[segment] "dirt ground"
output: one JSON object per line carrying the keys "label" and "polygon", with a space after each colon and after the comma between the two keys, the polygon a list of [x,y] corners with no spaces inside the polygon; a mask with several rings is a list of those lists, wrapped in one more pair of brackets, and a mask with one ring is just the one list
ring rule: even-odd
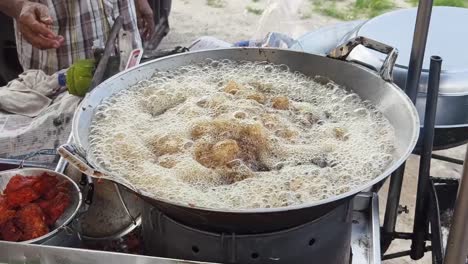
{"label": "dirt ground", "polygon": [[[267,1],[237,0],[214,1],[200,0],[174,0],[170,20],[171,31],[161,44],[160,48],[172,48],[179,45],[187,46],[200,36],[213,36],[229,42],[251,39],[261,35],[271,29],[286,33],[291,33],[296,36],[321,27],[339,22],[339,20],[321,15],[313,11],[309,1],[289,1],[293,2],[304,2],[300,9],[302,14],[291,14],[285,23],[280,23],[279,17],[275,15],[264,21],[260,21],[259,10],[265,9]],[[417,156],[413,156],[408,160],[401,200],[401,204],[408,206],[409,214],[404,214],[399,217],[397,230],[408,232],[412,231],[412,221],[413,217],[419,159]],[[457,177],[461,174],[462,166],[450,164],[440,161],[433,161],[431,172],[433,176]],[[430,263],[430,253],[426,255],[421,261],[411,261],[409,257],[383,262],[387,264],[418,263]],[[454,149],[443,151],[439,153],[455,158],[463,159],[466,147],[462,146]],[[392,244],[389,253],[409,249],[409,243],[399,241]],[[384,212],[387,188],[385,185],[380,194],[380,210],[382,218]],[[222,7],[214,7],[207,4],[208,2],[215,3],[221,3]],[[407,7],[404,1],[397,1],[398,7]]]}

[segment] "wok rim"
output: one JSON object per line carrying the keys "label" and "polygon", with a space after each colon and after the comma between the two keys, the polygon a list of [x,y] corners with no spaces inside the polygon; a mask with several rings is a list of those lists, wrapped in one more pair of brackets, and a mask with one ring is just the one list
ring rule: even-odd
{"label": "wok rim", "polygon": [[[203,211],[209,213],[221,213],[244,214],[261,213],[263,214],[298,210],[323,205],[351,197],[362,191],[371,187],[384,180],[407,160],[412,153],[417,143],[420,131],[420,122],[418,113],[416,107],[405,93],[393,82],[387,82],[409,109],[410,113],[414,120],[414,124],[410,143],[403,153],[400,158],[393,162],[393,165],[384,170],[379,176],[364,184],[347,192],[316,201],[282,207],[266,208],[225,209],[219,208],[212,208],[196,206],[192,206],[162,198],[156,198],[144,195],[139,191],[118,182],[116,183],[124,186],[137,194],[160,203],[164,203],[188,209]],[[314,54],[294,50],[277,48],[238,47],[230,47],[232,48],[211,49],[207,49],[171,55],[146,62],[127,70],[121,72],[111,77],[97,86],[94,90],[87,94],[78,107],[74,115],[72,125],[72,132],[74,143],[86,150],[80,141],[75,135],[79,135],[78,129],[80,117],[88,97],[91,97],[96,90],[104,88],[109,83],[113,83],[130,72],[135,71],[147,65],[181,56],[186,56],[192,54],[211,52],[213,51],[218,52],[241,51],[246,50],[257,50],[260,54],[264,51],[274,51],[301,54],[307,56],[315,56],[344,63],[351,64],[364,70],[369,74],[381,79],[377,72],[356,63],[329,58]],[[247,57],[245,60],[250,61]],[[288,63],[281,63],[286,65]]]}
{"label": "wok rim", "polygon": [[6,170],[0,172],[0,177],[4,173],[17,172],[23,176],[31,176],[26,174],[29,172],[45,172],[53,175],[62,177],[71,183],[77,194],[78,195],[77,200],[77,205],[73,212],[62,224],[46,234],[37,238],[29,240],[14,242],[13,243],[34,244],[38,242],[44,242],[48,239],[54,237],[57,233],[62,232],[64,227],[71,223],[75,218],[81,208],[83,200],[82,193],[78,185],[69,177],[61,173],[52,170],[41,168],[15,168],[17,169]]}

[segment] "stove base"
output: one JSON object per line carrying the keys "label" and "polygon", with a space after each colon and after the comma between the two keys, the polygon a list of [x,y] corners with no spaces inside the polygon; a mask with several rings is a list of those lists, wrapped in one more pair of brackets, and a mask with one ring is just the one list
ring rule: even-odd
{"label": "stove base", "polygon": [[167,217],[155,208],[148,206],[144,209],[142,217],[142,231],[146,254],[163,257],[221,263],[260,263],[265,264],[272,263],[276,264],[291,263],[300,264],[321,263],[350,264],[352,217],[352,203],[341,205],[335,210],[316,220],[300,226],[278,232],[250,235],[221,234],[202,231],[183,225]]}

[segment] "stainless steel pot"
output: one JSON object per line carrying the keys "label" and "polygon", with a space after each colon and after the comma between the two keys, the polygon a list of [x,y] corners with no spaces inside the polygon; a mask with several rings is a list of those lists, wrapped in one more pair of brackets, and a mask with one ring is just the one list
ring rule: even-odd
{"label": "stainless steel pot", "polygon": [[[388,119],[394,127],[396,136],[394,160],[383,173],[371,181],[346,193],[323,200],[292,206],[278,208],[223,210],[193,207],[178,202],[141,196],[148,202],[157,207],[164,213],[182,223],[200,228],[226,232],[249,233],[269,232],[295,226],[320,217],[344,202],[348,201],[358,193],[384,180],[407,159],[416,144],[419,130],[419,121],[416,109],[409,99],[390,79],[397,52],[391,47],[359,37],[358,43],[387,54],[386,63],[379,73],[362,66],[344,61],[351,49],[338,49],[330,55],[338,59],[288,50],[273,49],[241,48],[210,50],[180,54],[151,61],[117,75],[102,83],[84,98],[74,117],[72,132],[77,146],[73,148],[62,147],[61,155],[83,171],[95,177],[104,177],[121,183],[132,190],[132,187],[119,179],[110,176],[90,158],[85,163],[88,146],[89,129],[97,107],[106,98],[121,90],[126,89],[140,81],[151,77],[155,72],[173,69],[184,65],[203,62],[208,58],[218,60],[227,59],[235,61],[266,61],[276,64],[285,64],[293,71],[297,71],[312,77],[318,75],[326,77],[356,92],[362,99],[371,101]],[[72,155],[82,154],[80,163],[80,157]],[[66,153],[75,150],[79,150],[74,153]]]}
{"label": "stainless steel pot", "polygon": [[0,172],[0,190],[4,189],[12,177],[18,174],[24,176],[39,176],[45,172],[58,178],[60,182],[68,182],[70,185],[70,198],[71,196],[70,204],[63,214],[55,223],[55,228],[43,236],[31,240],[19,242],[19,243],[32,244],[39,244],[57,246],[61,246],[76,247],[80,245],[80,238],[76,228],[74,225],[77,215],[80,211],[82,203],[82,194],[77,184],[71,179],[63,174],[51,170],[39,168],[22,168],[18,169],[14,169]]}

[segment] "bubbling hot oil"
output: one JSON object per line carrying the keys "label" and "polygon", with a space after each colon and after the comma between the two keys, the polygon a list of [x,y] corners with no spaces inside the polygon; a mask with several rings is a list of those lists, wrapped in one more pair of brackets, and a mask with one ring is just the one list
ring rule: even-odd
{"label": "bubbling hot oil", "polygon": [[222,209],[268,208],[295,205],[320,200],[346,192],[372,180],[383,172],[393,159],[394,131],[387,119],[368,102],[362,101],[358,95],[322,78],[313,79],[296,72],[290,72],[287,66],[259,62],[207,61],[207,63],[181,67],[175,70],[155,73],[153,77],[109,98],[99,106],[91,127],[90,140],[90,156],[102,167],[113,174],[123,177],[146,195],[193,206]]}

